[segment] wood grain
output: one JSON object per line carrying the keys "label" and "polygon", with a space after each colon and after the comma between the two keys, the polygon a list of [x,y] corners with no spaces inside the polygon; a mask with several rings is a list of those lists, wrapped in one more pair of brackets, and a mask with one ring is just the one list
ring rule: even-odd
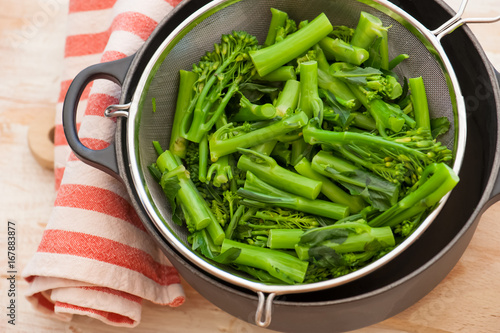
{"label": "wood grain", "polygon": [[[8,220],[15,221],[17,226],[17,270],[21,272],[25,264],[36,250],[49,215],[54,198],[54,181],[52,172],[40,166],[32,155],[28,146],[28,132],[30,123],[42,114],[49,117],[53,114],[59,90],[58,82],[61,69],[62,51],[64,47],[64,31],[68,0],[50,0],[40,1],[1,1],[0,26],[0,216],[1,229],[0,250],[6,249],[6,224]],[[373,326],[358,330],[355,333],[445,332],[500,332],[500,278],[500,202],[490,207],[483,216],[470,245],[459,262],[449,275],[430,293],[415,305],[396,316]],[[164,332],[270,332],[235,318],[217,308],[184,283],[187,296],[186,304],[178,308],[167,308],[148,303],[144,304],[142,323],[130,331],[135,333]],[[8,325],[4,310],[0,311],[0,332],[70,332],[79,333],[102,332],[123,332],[120,328],[111,327],[89,318],[77,317],[69,323],[53,320],[35,311],[22,296],[27,287],[27,283],[17,278],[17,323],[15,327]],[[475,33],[493,64],[500,69],[500,23],[486,25],[471,25],[471,30]],[[471,0],[465,15],[482,17],[500,15],[500,5],[497,0]],[[5,253],[1,253],[0,265],[0,308],[4,309],[8,301],[5,290],[7,290]],[[461,0],[447,0],[451,7],[457,9]]]}

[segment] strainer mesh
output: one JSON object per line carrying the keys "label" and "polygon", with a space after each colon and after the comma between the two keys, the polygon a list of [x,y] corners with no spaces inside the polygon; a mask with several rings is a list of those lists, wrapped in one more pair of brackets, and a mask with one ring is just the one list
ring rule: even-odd
{"label": "strainer mesh", "polygon": [[[454,112],[450,97],[450,88],[447,83],[446,77],[435,54],[428,49],[423,43],[402,24],[389,16],[363,3],[352,0],[310,0],[306,1],[268,0],[248,0],[237,2],[216,12],[194,27],[166,56],[145,92],[140,118],[136,123],[139,127],[135,144],[139,152],[139,169],[144,171],[144,181],[153,202],[162,218],[175,235],[187,245],[187,230],[170,222],[171,213],[163,192],[147,171],[147,165],[154,161],[157,155],[151,144],[153,140],[158,140],[163,147],[168,147],[171,126],[175,109],[178,80],[178,73],[180,69],[190,70],[193,63],[197,63],[205,51],[212,50],[214,43],[219,43],[221,35],[229,33],[233,30],[245,30],[257,37],[259,41],[264,42],[271,16],[269,8],[273,7],[283,10],[298,22],[306,19],[311,20],[323,11],[328,16],[333,25],[346,25],[355,28],[361,11],[367,11],[381,18],[385,26],[391,26],[388,33],[390,43],[389,48],[390,58],[402,53],[410,54],[410,58],[399,65],[396,72],[402,78],[423,76],[427,89],[429,106],[433,117],[446,117],[451,121],[452,127],[448,134],[440,140],[452,150],[454,142]],[[156,111],[153,112],[153,98],[156,103]]]}

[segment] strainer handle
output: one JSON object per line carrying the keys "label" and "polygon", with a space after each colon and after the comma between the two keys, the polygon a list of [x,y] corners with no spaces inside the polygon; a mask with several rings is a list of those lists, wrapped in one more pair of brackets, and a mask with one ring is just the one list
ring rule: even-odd
{"label": "strainer handle", "polygon": [[437,37],[438,40],[452,32],[456,29],[464,24],[469,23],[491,23],[495,22],[500,21],[500,16],[487,18],[464,18],[462,17],[465,11],[468,1],[469,0],[462,0],[460,7],[456,14],[453,17],[438,28],[431,32]]}
{"label": "strainer handle", "polygon": [[66,95],[63,106],[62,121],[67,142],[74,153],[80,160],[119,179],[119,172],[114,142],[103,150],[92,150],[85,146],[80,140],[78,136],[76,121],[77,109],[81,96],[88,83],[97,79],[106,79],[122,85],[134,56],[134,55],[128,57],[110,62],[95,64],[81,71],[73,80]]}

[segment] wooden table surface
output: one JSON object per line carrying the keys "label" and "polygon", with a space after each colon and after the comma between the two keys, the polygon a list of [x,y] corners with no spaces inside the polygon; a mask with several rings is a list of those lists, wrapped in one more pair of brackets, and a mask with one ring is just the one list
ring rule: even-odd
{"label": "wooden table surface", "polygon": [[[23,296],[28,285],[18,276],[36,249],[47,221],[55,195],[53,173],[38,164],[28,148],[27,137],[31,123],[41,114],[53,114],[59,91],[59,77],[64,39],[64,31],[68,0],[0,0],[0,221],[1,225],[0,254],[0,332],[121,332],[123,329],[108,326],[98,321],[84,317],[76,317],[68,323],[50,319],[35,311]],[[412,307],[394,317],[355,332],[360,333],[401,332],[500,332],[500,202],[488,209],[482,218],[470,245],[454,269],[434,290]],[[144,302],[142,322],[129,332],[269,332],[228,315],[208,302],[188,285],[184,283],[187,299],[186,303],[178,308],[167,308]],[[7,292],[6,233],[8,220],[17,222],[17,310],[16,326],[7,325]],[[500,23],[471,26],[493,64],[500,69]],[[488,17],[500,15],[500,3],[496,0],[471,0],[464,17]],[[451,7],[457,10],[461,0],[447,0]]]}

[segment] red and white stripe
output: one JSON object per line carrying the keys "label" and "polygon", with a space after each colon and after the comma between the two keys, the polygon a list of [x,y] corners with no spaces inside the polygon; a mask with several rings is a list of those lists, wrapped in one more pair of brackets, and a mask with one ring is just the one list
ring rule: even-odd
{"label": "red and white stripe", "polygon": [[[71,320],[72,315],[76,314],[89,316],[115,326],[134,327],[140,322],[143,299],[162,305],[177,306],[183,304],[185,296],[178,273],[168,260],[153,243],[132,206],[123,185],[112,177],[78,160],[69,147],[65,138],[61,120],[64,99],[72,79],[82,70],[92,64],[120,59],[133,54],[140,48],[159,22],[181,0],[69,0],[68,27],[55,126],[55,173],[57,195],[52,213],[38,249],[22,273],[29,284],[28,299],[37,309],[62,320]],[[115,121],[104,117],[104,108],[119,101],[120,87],[109,81],[97,80],[87,85],[78,105],[77,126],[82,143],[93,150],[107,147],[113,141],[115,130]]]}

